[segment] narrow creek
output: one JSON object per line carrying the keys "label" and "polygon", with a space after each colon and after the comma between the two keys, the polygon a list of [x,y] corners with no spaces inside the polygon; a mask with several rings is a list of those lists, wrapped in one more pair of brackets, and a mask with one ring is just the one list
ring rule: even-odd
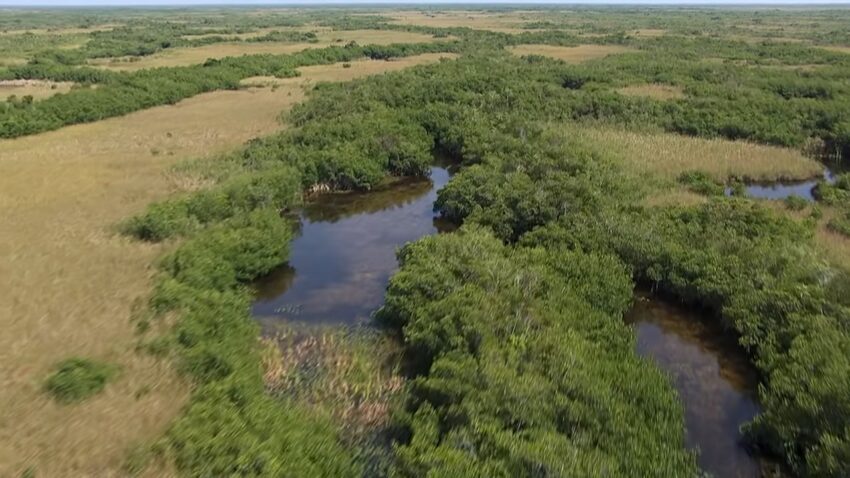
{"label": "narrow creek", "polygon": [[638,354],[651,358],[670,375],[683,403],[685,415],[686,446],[700,451],[698,462],[703,470],[717,477],[742,478],[756,478],[762,475],[758,459],[750,455],[740,441],[739,427],[753,418],[759,411],[756,394],[757,378],[755,371],[733,337],[716,323],[709,322],[697,312],[662,300],[645,293],[637,293],[634,306],[625,319],[636,328]]}
{"label": "narrow creek", "polygon": [[[398,247],[424,236],[452,230],[454,226],[442,222],[432,210],[438,192],[450,179],[450,169],[433,166],[429,178],[405,178],[366,193],[327,194],[305,205],[300,215],[297,236],[292,242],[289,262],[255,284],[256,298],[251,311],[267,333],[282,323],[300,323],[308,325],[355,325],[365,323],[382,302],[388,281],[398,266],[395,255]],[[652,358],[670,374],[684,404],[687,446],[700,450],[699,465],[706,471],[718,477],[759,477],[759,464],[740,444],[739,426],[753,418],[759,411],[755,395],[756,375],[736,344],[726,334],[703,321],[692,311],[639,294],[626,319],[636,328],[638,354]]]}
{"label": "narrow creek", "polygon": [[448,168],[433,166],[429,178],[404,178],[369,192],[323,195],[307,205],[301,213],[299,231],[292,243],[289,262],[256,283],[257,296],[251,311],[265,326],[281,320],[301,322],[313,325],[354,324],[366,322],[373,311],[381,305],[388,281],[397,268],[396,249],[407,242],[452,228],[437,217],[433,211],[437,191],[449,181],[450,173]]}

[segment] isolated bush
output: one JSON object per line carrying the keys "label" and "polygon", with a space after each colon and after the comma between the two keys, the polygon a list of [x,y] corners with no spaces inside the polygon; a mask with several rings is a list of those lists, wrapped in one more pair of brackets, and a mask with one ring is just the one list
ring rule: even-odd
{"label": "isolated bush", "polygon": [[59,362],[54,368],[54,372],[50,375],[45,384],[45,390],[61,403],[72,403],[81,401],[101,391],[105,386],[117,373],[117,366],[77,357],[73,357]]}

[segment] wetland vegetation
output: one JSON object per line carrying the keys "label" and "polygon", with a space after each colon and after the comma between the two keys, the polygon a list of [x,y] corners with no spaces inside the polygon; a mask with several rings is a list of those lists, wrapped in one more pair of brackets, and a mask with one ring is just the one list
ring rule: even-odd
{"label": "wetland vegetation", "polygon": [[[0,80],[74,83],[66,92],[0,103],[0,149],[79,127],[104,127],[104,119],[196,100],[215,90],[296,94],[280,111],[282,123],[238,147],[187,162],[167,173],[180,187],[147,199],[109,224],[118,240],[156,255],[149,293],[137,299],[131,324],[134,354],[167,366],[189,390],[160,427],[129,439],[108,464],[73,467],[32,450],[0,471],[50,476],[113,471],[116,460],[122,472],[202,476],[757,476],[761,473],[836,478],[850,475],[850,264],[850,180],[840,167],[850,151],[850,63],[847,9],[720,9],[556,8],[517,10],[505,7],[484,10],[208,9],[16,12],[0,19]],[[85,344],[76,343],[40,377],[68,414],[126,392],[136,370],[106,351],[85,359]],[[284,47],[338,38],[355,31],[386,39],[397,33],[421,35],[423,41],[331,44],[280,54],[217,56],[197,64],[117,71],[92,65],[100,61],[136,62],[172,51],[256,42]],[[138,401],[156,392],[148,375],[130,394]],[[757,188],[766,181],[789,194],[760,196]],[[428,64],[392,64],[427,54]],[[297,82],[311,76],[337,82]],[[24,199],[11,196],[3,204],[24,204]]]}

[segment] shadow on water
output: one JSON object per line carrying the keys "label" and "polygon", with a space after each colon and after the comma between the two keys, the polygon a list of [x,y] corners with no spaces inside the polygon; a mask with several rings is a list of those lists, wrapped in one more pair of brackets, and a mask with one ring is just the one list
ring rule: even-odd
{"label": "shadow on water", "polygon": [[716,323],[705,320],[701,315],[684,307],[665,302],[651,295],[642,293],[637,295],[635,303],[625,320],[634,326],[637,337],[637,351],[639,355],[651,358],[670,375],[683,403],[685,413],[686,443],[689,448],[699,449],[698,463],[703,470],[717,477],[742,478],[758,478],[761,474],[759,460],[749,454],[741,441],[739,427],[753,418],[760,411],[756,394],[757,374],[733,337]]}
{"label": "shadow on water", "polygon": [[[758,199],[782,200],[792,196],[796,196],[811,202],[816,200],[814,193],[815,188],[820,181],[824,181],[831,184],[835,181],[835,177],[831,170],[826,169],[822,178],[800,181],[783,181],[747,184],[744,189],[747,197]],[[730,187],[726,189],[726,196],[733,196],[734,189]]]}
{"label": "shadow on water", "polygon": [[282,319],[315,324],[356,324],[368,320],[371,313],[381,305],[388,281],[397,268],[396,251],[398,247],[424,236],[451,229],[451,225],[434,216],[433,205],[438,190],[448,182],[451,173],[445,167],[432,167],[430,178],[404,178],[384,187],[362,193],[327,194],[306,205],[301,214],[298,236],[292,242],[289,262],[255,284],[256,298],[251,311],[267,327]]}
{"label": "shadow on water", "polygon": [[[838,175],[850,172],[850,165],[847,158],[839,153],[823,153],[818,156],[818,161],[825,167],[822,177],[799,181],[780,181],[747,183],[744,187],[744,195],[751,198],[773,200],[782,200],[795,195],[810,202],[816,201],[815,188],[821,181],[831,184],[835,182]],[[734,188],[728,186],[725,190],[727,197],[735,194]]]}

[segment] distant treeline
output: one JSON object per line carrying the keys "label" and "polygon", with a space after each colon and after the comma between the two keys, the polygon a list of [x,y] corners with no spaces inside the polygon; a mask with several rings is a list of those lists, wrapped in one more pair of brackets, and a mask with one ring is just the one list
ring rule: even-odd
{"label": "distant treeline", "polygon": [[21,65],[0,73],[0,79],[43,79],[57,81],[76,81],[88,84],[97,84],[96,88],[77,88],[66,94],[59,94],[44,100],[27,104],[0,103],[0,137],[11,138],[52,130],[68,125],[95,121],[165,104],[173,104],[183,99],[205,92],[224,89],[237,89],[241,80],[248,77],[266,75],[280,77],[298,76],[297,67],[351,61],[362,58],[384,59],[414,55],[423,53],[456,51],[459,47],[454,41],[417,44],[372,45],[362,46],[354,44],[307,50],[290,55],[256,55],[210,60],[201,65],[182,67],[149,69],[131,73],[113,73],[90,68],[74,68],[53,63]]}
{"label": "distant treeline", "polygon": [[[614,34],[586,40],[566,31],[542,30],[513,35],[460,28],[437,28],[390,24],[365,16],[327,19],[325,25],[340,29],[375,28],[411,31],[446,37],[451,41],[422,44],[315,49],[288,56],[259,55],[226,59],[192,67],[164,68],[130,74],[106,72],[84,67],[73,67],[46,60],[0,70],[0,78],[18,79],[27,78],[102,84],[95,90],[83,89],[28,105],[0,106],[0,137],[15,137],[85,121],[91,121],[185,98],[205,91],[235,87],[243,77],[261,74],[291,77],[298,66],[351,60],[363,56],[379,59],[435,51],[450,51],[473,55],[497,55],[500,48],[523,44],[573,46],[588,42],[625,45],[636,51],[580,64],[556,64],[540,56],[527,56],[528,67],[541,61],[561,85],[552,87],[551,97],[540,105],[551,116],[576,120],[615,123],[641,127],[652,126],[673,132],[705,137],[721,137],[803,148],[825,143],[850,154],[850,55],[792,43],[750,43],[720,39],[671,36],[643,39]],[[684,98],[668,101],[623,96],[616,91],[623,86],[646,84],[674,86],[683,90]]]}

